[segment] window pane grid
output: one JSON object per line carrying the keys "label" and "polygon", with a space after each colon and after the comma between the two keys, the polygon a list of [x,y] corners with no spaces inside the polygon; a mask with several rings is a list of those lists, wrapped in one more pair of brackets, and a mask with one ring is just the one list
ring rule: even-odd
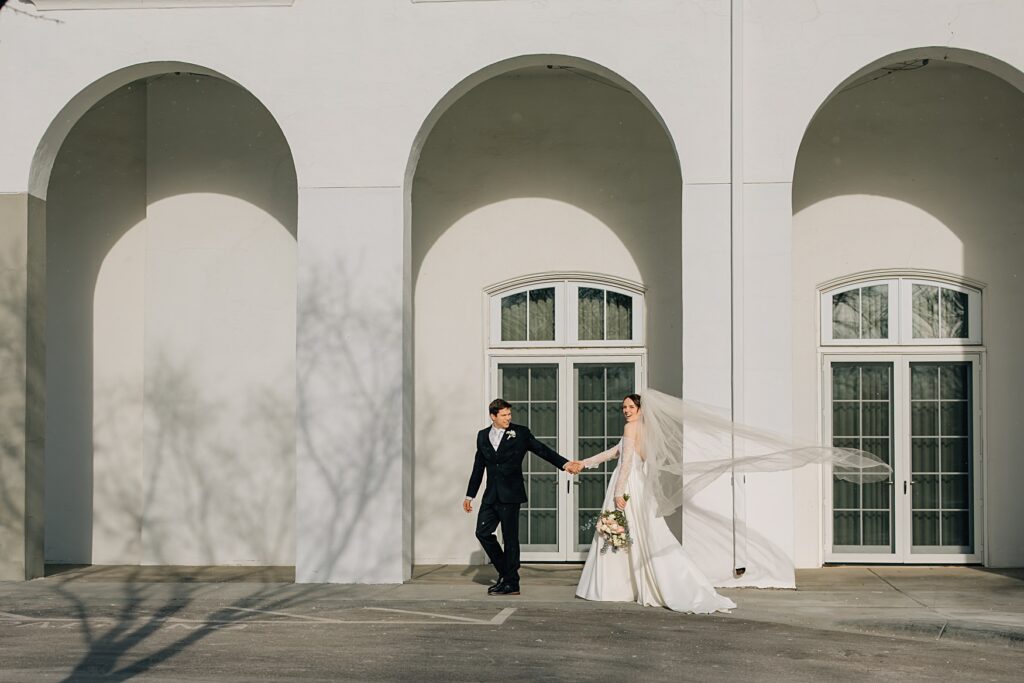
{"label": "window pane grid", "polygon": [[[500,364],[502,393],[512,405],[515,420],[527,426],[538,440],[557,450],[558,434],[558,366],[554,364],[538,364],[524,365]],[[555,467],[531,453],[524,462],[524,477],[526,481],[528,502],[520,509],[520,536],[526,546],[558,546],[558,499],[557,495],[558,475]]]}
{"label": "window pane grid", "polygon": [[[576,364],[577,402],[577,457],[582,458],[589,457],[612,447],[616,444],[624,426],[624,421],[621,415],[621,399],[635,389],[635,366],[631,364]],[[582,546],[591,543],[594,534],[595,520],[602,509],[604,496],[617,460],[606,461],[593,470],[583,470],[577,477],[579,485],[577,491],[577,522],[578,544]]]}
{"label": "window pane grid", "polygon": [[[891,399],[892,364],[865,364],[837,363],[832,365],[833,383],[833,445],[839,447],[858,448],[875,454],[887,463],[891,463],[892,428],[893,416]],[[892,547],[893,537],[892,492],[891,481],[863,483],[857,474],[855,482],[845,481],[833,476],[833,546]]]}
{"label": "window pane grid", "polygon": [[931,548],[973,548],[971,499],[972,473],[970,454],[970,385],[969,363],[911,363],[911,415],[926,415],[927,419],[912,420],[911,504],[912,510],[912,546]]}

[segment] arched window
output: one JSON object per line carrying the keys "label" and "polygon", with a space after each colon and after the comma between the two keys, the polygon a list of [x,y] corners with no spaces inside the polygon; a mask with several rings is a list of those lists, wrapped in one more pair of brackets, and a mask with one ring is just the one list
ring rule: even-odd
{"label": "arched window", "polygon": [[823,412],[822,433],[833,445],[867,450],[893,466],[890,481],[858,484],[829,475],[824,497],[831,512],[826,531],[826,561],[927,563],[980,561],[982,532],[980,510],[982,489],[978,473],[981,460],[981,389],[983,365],[980,286],[941,273],[875,272],[826,283],[819,289]]}
{"label": "arched window", "polygon": [[907,277],[889,277],[848,282],[825,289],[821,293],[821,344],[831,346],[916,345],[981,345],[981,290],[953,281]]}
{"label": "arched window", "polygon": [[490,290],[490,347],[634,347],[643,345],[643,294],[635,284],[608,279],[575,277],[540,279],[536,281],[503,283]]}
{"label": "arched window", "polygon": [[[485,394],[489,399],[499,395],[512,404],[514,422],[527,426],[539,440],[567,455],[584,458],[614,446],[623,431],[622,397],[643,387],[645,367],[643,287],[619,278],[580,273],[552,274],[547,272],[500,283],[484,291],[489,313],[487,351],[489,370]],[[571,478],[532,454],[523,465],[529,500],[520,510],[520,530],[524,561],[562,561],[584,559],[594,532],[592,521],[600,511],[605,491],[616,463],[610,462]]]}

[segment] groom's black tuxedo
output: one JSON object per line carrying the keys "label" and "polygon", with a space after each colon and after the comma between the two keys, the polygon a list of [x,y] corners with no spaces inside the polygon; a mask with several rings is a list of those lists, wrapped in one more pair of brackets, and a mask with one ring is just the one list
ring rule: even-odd
{"label": "groom's black tuxedo", "polygon": [[[467,490],[467,497],[475,499],[486,470],[487,482],[477,520],[476,536],[502,579],[518,592],[520,547],[518,532],[520,505],[527,501],[522,465],[527,453],[532,452],[561,470],[568,461],[550,448],[539,442],[525,426],[510,424],[496,450],[490,440],[490,428],[483,429],[478,434],[473,468]],[[505,547],[501,548],[494,534],[500,523]]]}
{"label": "groom's black tuxedo", "polygon": [[491,428],[486,428],[478,432],[474,464],[467,491],[467,497],[475,498],[479,489],[485,469],[487,473],[487,484],[483,497],[483,503],[510,503],[521,504],[527,502],[527,498],[522,467],[527,452],[532,452],[561,470],[568,461],[553,450],[537,440],[526,426],[510,424],[496,450],[492,446],[489,436]]}

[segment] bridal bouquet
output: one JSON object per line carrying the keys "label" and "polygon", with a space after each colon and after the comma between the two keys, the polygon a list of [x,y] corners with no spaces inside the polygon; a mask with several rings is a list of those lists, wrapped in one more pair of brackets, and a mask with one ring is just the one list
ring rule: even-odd
{"label": "bridal bouquet", "polygon": [[[604,553],[611,549],[613,553],[627,548],[634,542],[630,535],[624,511],[615,509],[602,512],[597,521],[597,531],[602,538],[604,542],[600,552]],[[628,500],[628,495],[624,497]]]}

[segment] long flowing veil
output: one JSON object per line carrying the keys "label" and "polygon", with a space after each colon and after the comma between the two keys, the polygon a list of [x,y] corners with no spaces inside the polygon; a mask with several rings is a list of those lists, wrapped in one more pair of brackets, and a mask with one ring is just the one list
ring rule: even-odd
{"label": "long flowing veil", "polygon": [[641,429],[642,447],[647,463],[647,486],[655,501],[657,517],[669,515],[718,477],[727,473],[775,472],[794,469],[810,464],[831,464],[835,477],[855,483],[887,481],[891,474],[891,466],[871,453],[854,449],[814,445],[802,445],[772,432],[743,425],[716,414],[709,408],[648,388],[641,396]]}

